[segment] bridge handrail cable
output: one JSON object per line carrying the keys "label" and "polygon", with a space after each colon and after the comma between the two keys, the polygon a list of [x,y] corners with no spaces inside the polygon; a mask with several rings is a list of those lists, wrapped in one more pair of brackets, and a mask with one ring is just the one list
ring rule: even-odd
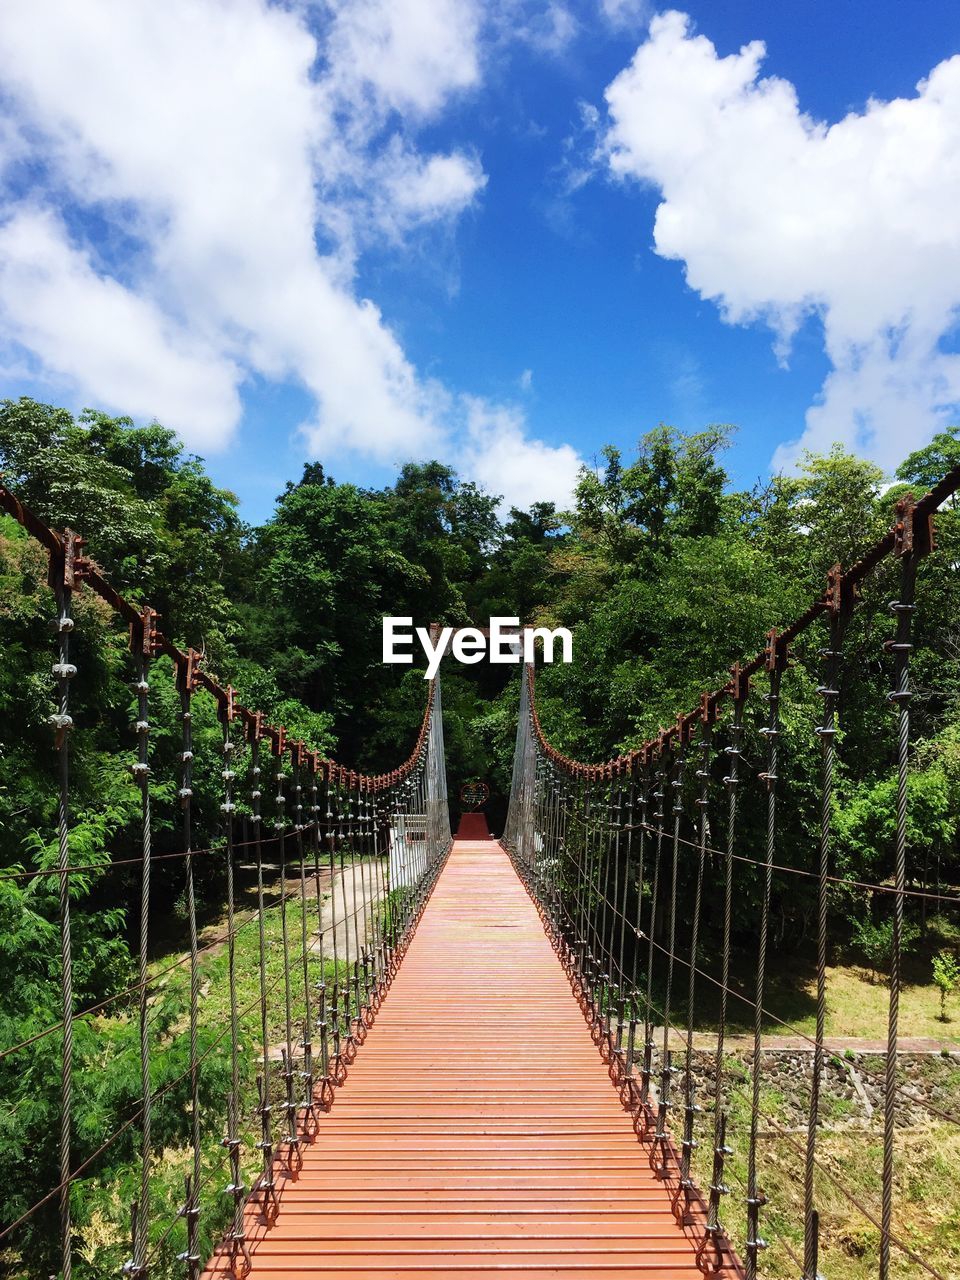
{"label": "bridge handrail cable", "polygon": [[[770,628],[762,652],[732,666],[727,684],[702,694],[697,707],[636,749],[596,765],[572,759],[551,744],[539,717],[533,664],[524,670],[505,842],[543,917],[590,1027],[656,1173],[670,1184],[677,1221],[695,1228],[701,1267],[756,1278],[763,1248],[759,1155],[760,1120],[778,1128],[763,1106],[765,1019],[794,1034],[813,1051],[806,1144],[791,1144],[803,1155],[803,1280],[816,1280],[820,1229],[816,1175],[837,1179],[818,1151],[826,1046],[826,984],[829,890],[837,887],[885,895],[892,905],[889,1007],[882,1079],[858,1064],[859,1075],[882,1096],[882,1162],[879,1210],[875,1215],[845,1186],[842,1193],[879,1231],[878,1276],[889,1280],[891,1248],[897,1248],[934,1277],[942,1274],[893,1230],[894,1148],[897,1102],[908,1094],[897,1061],[905,902],[911,899],[946,909],[960,905],[957,895],[917,891],[906,884],[912,628],[918,562],[935,549],[933,513],[960,485],[958,466],[917,502],[910,493],[897,500],[894,526],[845,571],[837,564],[828,572],[825,592],[787,626]],[[889,556],[900,565],[899,597],[888,604],[895,619],[894,638],[883,643],[893,668],[893,687],[886,696],[897,721],[893,883],[875,884],[830,873],[840,667],[845,629],[859,601],[859,586]],[[776,857],[781,682],[793,642],[821,618],[829,627],[829,641],[819,654],[827,669],[818,690],[824,709],[815,730],[820,748],[819,830],[813,869],[791,866]],[[809,1036],[772,1012],[765,997],[773,875],[798,875],[816,882],[816,1031]],[[752,774],[740,772],[746,726],[742,715],[755,677],[763,673],[768,687],[765,722],[758,731],[762,747],[760,856],[745,856],[737,826],[742,790]],[[712,1170],[698,1167],[699,1089],[695,1068],[696,982],[698,975],[719,990],[711,1105]],[[735,1094],[747,1100],[745,1229],[737,1235],[742,1264],[723,1223],[724,1171],[731,1153],[729,1099]],[[758,938],[754,1000],[730,983],[735,895],[734,864],[746,864],[754,874],[750,922]],[[731,1080],[725,1056],[729,996],[753,1007],[753,1044],[746,1095]],[[720,907],[719,978],[701,965],[703,906],[712,901]],[[726,847],[710,838],[716,760],[724,764]],[[677,964],[687,970],[686,1027],[674,1026],[672,1009]],[[959,1119],[911,1092],[908,1102],[952,1125]],[[713,741],[723,707],[730,706],[726,747]],[[696,851],[697,861],[684,872],[684,897],[678,895],[681,852]],[[674,1068],[674,1034],[680,1032],[684,1068]],[[659,995],[654,996],[654,973],[659,956]],[[681,1098],[672,1078],[681,1070]]]}
{"label": "bridge handrail cable", "polygon": [[[303,1144],[314,1138],[319,1110],[328,1108],[378,1011],[450,845],[439,681],[430,681],[414,749],[396,769],[375,775],[352,770],[290,738],[287,729],[239,703],[232,689],[201,668],[204,654],[174,644],[158,629],[156,610],[126,601],[83,549],[86,542],[71,530],[54,531],[0,483],[0,508],[46,549],[50,584],[56,599],[59,660],[53,666],[59,697],[53,724],[59,769],[56,865],[0,872],[3,880],[30,882],[56,876],[59,892],[61,1020],[0,1051],[0,1061],[60,1033],[59,1180],[0,1232],[0,1241],[16,1246],[16,1232],[53,1201],[58,1201],[60,1280],[71,1280],[75,1248],[71,1188],[131,1128],[139,1134],[140,1190],[130,1213],[130,1257],[121,1270],[128,1280],[144,1280],[158,1268],[197,1280],[205,1261],[200,1217],[208,1218],[207,1236],[226,1226],[221,1250],[234,1271],[249,1261],[245,1212],[248,1199],[256,1196],[267,1219],[276,1211],[275,1166],[280,1158],[295,1170]],[[72,597],[84,584],[128,623],[135,674],[137,754],[131,772],[141,794],[141,856],[94,864],[70,861],[70,684],[78,672],[71,659]],[[138,981],[79,1011],[74,1007],[70,877],[131,866],[141,869]],[[74,1164],[74,1029],[82,1022],[139,997],[140,1098],[133,1111],[78,1164]],[[173,659],[183,727],[178,792],[183,848],[173,853],[154,853],[149,709],[150,665],[160,655]],[[187,1082],[190,1162],[183,1203],[157,1235],[152,1119],[154,1107]],[[200,691],[214,699],[222,733],[217,843],[193,849],[193,696]],[[158,970],[150,964],[151,867],[166,861],[183,863],[190,949]],[[154,996],[174,972],[189,966],[189,1014],[187,1068],[162,1084],[151,1083],[151,1059],[172,1043],[169,1031],[157,1025]],[[225,1133],[220,1160],[210,1161],[202,1128],[201,1067],[224,1045],[228,1046]],[[226,873],[227,929],[200,945],[193,860],[215,854]],[[201,1046],[200,961],[226,947],[229,1009],[223,1025]],[[391,884],[390,829],[400,813],[416,810],[424,827],[400,886]],[[239,934],[255,921],[258,925],[258,993],[244,1005],[239,1001],[234,947]],[[254,860],[258,905],[244,918],[236,911],[235,859],[243,851]],[[235,839],[240,742],[248,749],[243,773],[252,839]],[[228,1220],[201,1196],[201,1188],[229,1163]],[[273,762],[273,834],[264,833],[261,744],[266,743]],[[249,1113],[240,1058],[253,1044],[259,1053],[258,1102]],[[281,932],[279,973],[268,971],[277,943],[266,935],[267,914]],[[249,1190],[241,1176],[254,1145],[260,1150],[260,1168]],[[266,888],[267,852],[275,855],[278,893]],[[260,1129],[260,1141],[252,1146],[240,1112]],[[289,933],[288,905],[299,902],[299,928]],[[244,1020],[259,1011],[259,1032],[248,1037]],[[167,1256],[177,1234],[182,1246],[175,1259]]]}

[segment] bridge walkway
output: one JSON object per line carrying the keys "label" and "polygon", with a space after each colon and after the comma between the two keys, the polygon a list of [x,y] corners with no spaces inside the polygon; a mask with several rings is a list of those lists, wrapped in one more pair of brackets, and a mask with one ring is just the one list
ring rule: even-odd
{"label": "bridge walkway", "polygon": [[[504,1280],[604,1277],[628,1274],[658,1280],[689,1280],[699,1276],[692,1243],[676,1224],[665,1187],[653,1175],[533,905],[501,846],[490,839],[458,838],[371,1032],[305,1155],[299,1175],[279,1174],[280,1213],[267,1230],[253,1207],[248,1211],[254,1280],[331,1275],[341,1280],[452,1280],[489,1274]],[[221,1261],[208,1275],[223,1275]]]}

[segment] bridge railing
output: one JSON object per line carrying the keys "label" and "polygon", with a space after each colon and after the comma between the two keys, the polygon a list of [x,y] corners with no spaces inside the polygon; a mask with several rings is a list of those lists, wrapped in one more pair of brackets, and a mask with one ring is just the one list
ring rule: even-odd
{"label": "bridge railing", "polygon": [[[551,744],[537,715],[533,666],[524,671],[505,843],[536,901],[653,1169],[669,1185],[676,1219],[697,1238],[697,1260],[706,1273],[757,1275],[772,1222],[792,1273],[815,1280],[818,1266],[821,1192],[827,1184],[877,1231],[877,1275],[888,1280],[893,1250],[919,1274],[943,1275],[895,1226],[895,1135],[906,1101],[897,1057],[907,904],[956,914],[960,896],[916,889],[908,839],[911,756],[911,660],[918,566],[935,548],[932,514],[960,485],[960,467],[917,502],[908,495],[897,504],[895,526],[853,566],[831,570],[824,593],[791,625],[769,631],[762,652],[730,668],[730,680],[638,749],[596,766],[569,759]],[[827,1010],[826,980],[831,894],[877,895],[887,904],[892,924],[886,1047],[873,1074],[861,1063],[859,1075],[882,1101],[878,1207],[863,1204],[822,1156]],[[890,709],[892,877],[873,885],[834,873],[835,771],[843,761],[841,727],[844,642],[864,581],[888,561],[899,579],[885,635],[855,661],[887,676],[890,685],[870,696]],[[801,1032],[769,1009],[773,891],[794,895],[799,885],[812,888],[815,941],[815,1031]],[[797,728],[791,724],[791,750],[784,750],[780,692],[798,640],[806,635],[805,660],[820,659],[819,714],[808,726],[819,756],[795,782],[815,834],[796,858],[784,853],[778,816],[798,765]],[[768,1113],[766,1044],[769,1025],[811,1052],[805,1125],[799,1134]],[[768,1206],[763,1186],[763,1144],[772,1136],[789,1150],[802,1186],[802,1221],[784,1226],[785,1206]],[[746,1081],[731,1069],[728,1024],[734,1003],[753,1023]],[[735,934],[753,936],[753,984],[733,983],[730,968]],[[707,1000],[715,1013],[714,1041],[708,1050],[698,1032]],[[910,1105],[952,1125],[960,1118],[911,1095]],[[735,1191],[742,1197],[738,1223],[728,1199]]]}
{"label": "bridge railing", "polygon": [[[0,1223],[0,1259],[19,1275],[74,1277],[199,1277],[216,1243],[221,1264],[239,1276],[249,1264],[249,1204],[259,1207],[258,1229],[267,1228],[277,1205],[277,1178],[284,1165],[293,1170],[368,1032],[450,844],[439,680],[430,683],[419,736],[407,760],[388,774],[366,775],[329,760],[236,699],[233,688],[209,675],[197,650],[180,648],[159,630],[154,609],[130,603],[114,590],[73,532],[52,530],[0,485],[0,507],[46,550],[54,616],[52,747],[57,758],[56,830],[36,833],[36,865],[0,872],[20,885],[49,885],[59,957],[50,967],[59,988],[59,1020],[0,1047],[0,1071],[57,1083],[58,1132],[33,1132],[29,1114],[3,1122],[14,1147],[37,1151],[50,1175],[23,1181],[35,1191],[14,1221]],[[139,792],[138,848],[130,858],[115,858],[107,840],[92,852],[85,837],[79,858],[71,812],[71,738],[84,733],[83,669],[78,669],[77,595],[93,593],[129,625],[128,676],[133,689],[130,784]],[[81,877],[120,869],[135,876],[135,901],[114,928],[136,938],[136,980],[85,1007],[74,990],[74,889]],[[138,1026],[137,1080],[110,1133],[77,1132],[77,1081],[113,1071],[107,1019],[115,1016]],[[117,1266],[116,1222],[101,1220],[102,1250],[90,1230],[78,1232],[74,1205],[121,1148],[136,1188],[129,1209],[129,1242]],[[160,870],[169,902],[171,862],[179,866],[185,948],[174,959],[154,960],[152,933],[163,924],[151,886]],[[179,735],[174,778],[156,776],[156,678],[162,663],[172,664]],[[402,881],[395,883],[390,843],[411,814],[419,815],[418,841],[407,852]],[[224,919],[204,930],[197,871],[207,899],[222,903]],[[197,820],[211,837],[208,847],[196,847]]]}

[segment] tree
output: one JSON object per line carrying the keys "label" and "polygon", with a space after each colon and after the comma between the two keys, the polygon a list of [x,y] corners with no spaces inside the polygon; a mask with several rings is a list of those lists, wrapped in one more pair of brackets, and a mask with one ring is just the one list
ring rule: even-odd
{"label": "tree", "polygon": [[56,527],[70,526],[88,539],[90,551],[119,589],[149,602],[161,612],[163,630],[179,640],[206,647],[212,661],[230,660],[237,631],[236,611],[229,598],[244,579],[243,548],[246,533],[234,495],[214,485],[199,458],[185,454],[174,433],[156,422],[139,428],[130,420],[87,409],[76,418],[64,410],[25,398],[0,402],[0,470],[17,493],[38,515]]}
{"label": "tree", "polygon": [[837,562],[846,567],[855,562],[864,549],[883,534],[890,523],[889,506],[880,502],[885,477],[881,468],[848,452],[842,445],[834,445],[826,455],[817,455],[805,451],[798,485],[794,497],[795,508],[802,515],[804,559],[811,585],[819,589],[829,568]]}
{"label": "tree", "polygon": [[933,980],[939,991],[940,999],[940,1021],[947,1021],[946,1006],[946,999],[960,984],[960,962],[952,952],[943,949],[933,957],[932,966],[932,972]]}
{"label": "tree", "polygon": [[557,586],[553,565],[553,554],[568,538],[553,502],[534,503],[528,511],[511,508],[498,544],[490,557],[488,569],[480,581],[467,587],[467,599],[473,619],[495,616],[518,616],[522,622],[533,622],[542,608],[548,604]]}
{"label": "tree", "polygon": [[716,532],[721,522],[727,476],[718,461],[719,455],[729,442],[731,427],[713,426],[700,433],[686,434],[662,424],[641,439],[636,460],[625,468],[620,450],[608,445],[601,451],[606,463],[601,475],[588,468],[582,469],[576,493],[576,516],[580,531],[596,539],[617,561],[630,560],[643,549],[669,553],[673,538],[696,537]]}
{"label": "tree", "polygon": [[[960,464],[960,425],[952,425],[935,435],[929,445],[908,455],[896,472],[898,480],[912,484],[915,490],[929,490],[945,475]],[[955,493],[949,500],[950,507],[955,510],[959,504]]]}
{"label": "tree", "polygon": [[[871,971],[871,980],[875,982],[881,972],[885,973],[889,971],[893,955],[894,937],[894,923],[891,918],[875,924],[871,919],[853,921],[853,938],[855,945],[867,961]],[[919,935],[919,929],[909,921],[904,924],[901,932],[900,945],[901,954],[906,954],[912,949]]]}

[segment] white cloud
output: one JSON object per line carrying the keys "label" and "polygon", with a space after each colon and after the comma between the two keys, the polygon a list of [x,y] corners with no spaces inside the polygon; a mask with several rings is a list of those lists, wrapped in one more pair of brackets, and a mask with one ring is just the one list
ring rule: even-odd
{"label": "white cloud", "polygon": [[599,8],[602,14],[610,24],[616,28],[625,30],[638,31],[647,23],[651,14],[651,5],[648,0],[600,0]]}
{"label": "white cloud", "polygon": [[531,369],[527,368],[522,371],[518,380],[518,384],[522,392],[530,392],[533,382],[533,373]]}
{"label": "white cloud", "polygon": [[[192,421],[196,444],[214,443],[230,428],[239,410],[236,367],[212,351],[187,347],[179,333],[171,332],[163,315],[151,304],[110,279],[96,275],[87,256],[69,247],[61,225],[48,213],[21,211],[0,227],[0,307],[11,316],[11,336],[47,364],[83,386],[96,387],[108,402],[125,405],[131,414]],[[103,343],[102,334],[111,334],[111,342]]]}
{"label": "white cloud", "polygon": [[514,27],[512,37],[521,39],[536,49],[544,53],[556,56],[564,53],[579,32],[579,24],[573,13],[563,4],[552,0],[544,8],[533,13],[526,22]]}
{"label": "white cloud", "polygon": [[333,16],[326,48],[332,90],[345,104],[355,100],[358,89],[382,109],[429,118],[445,106],[449,94],[475,87],[480,81],[479,40],[482,10],[479,0],[396,0],[333,0],[330,6]]}
{"label": "white cloud", "polygon": [[487,181],[479,158],[465,153],[436,154],[424,157],[395,138],[377,167],[377,179],[381,192],[376,219],[377,228],[399,238],[417,226],[457,218],[471,205]]}
{"label": "white cloud", "polygon": [[504,505],[525,508],[537,501],[553,501],[561,508],[570,508],[582,460],[570,445],[553,446],[527,436],[521,414],[513,407],[492,405],[475,397],[464,397],[462,402],[466,418],[466,444],[461,457],[461,471],[491,491],[503,495]]}
{"label": "white cloud", "polygon": [[480,159],[468,149],[432,152],[419,146],[418,131],[482,81],[485,12],[481,0],[331,0],[286,5],[263,0],[94,0],[8,0],[0,8],[0,51],[5,77],[0,143],[13,175],[30,145],[29,195],[10,179],[0,231],[0,341],[30,352],[57,386],[67,379],[82,399],[124,412],[160,417],[195,448],[225,445],[241,416],[240,387],[250,375],[304,386],[316,404],[303,436],[315,450],[354,451],[382,462],[451,451],[464,420],[457,394],[418,374],[375,303],[357,294],[357,257],[371,244],[398,244],[406,234],[429,226],[447,228],[474,203],[486,180]]}
{"label": "white cloud", "polygon": [[834,439],[866,450],[888,468],[933,432],[960,403],[960,359],[940,347],[957,322],[960,285],[960,55],[937,65],[912,98],[873,102],[830,126],[802,112],[793,86],[781,78],[759,76],[765,48],[758,40],[723,58],[705,36],[693,35],[688,17],[671,11],[652,20],[649,38],[606,91],[609,120],[607,155],[613,174],[655,184],[663,194],[654,225],[654,244],[659,255],[683,261],[689,286],[718,305],[729,324],[764,320],[775,331],[777,355],[786,360],[794,331],[807,316],[818,316],[832,370],[808,415],[802,439],[777,451],[776,463],[789,465],[803,446],[824,450]]}

